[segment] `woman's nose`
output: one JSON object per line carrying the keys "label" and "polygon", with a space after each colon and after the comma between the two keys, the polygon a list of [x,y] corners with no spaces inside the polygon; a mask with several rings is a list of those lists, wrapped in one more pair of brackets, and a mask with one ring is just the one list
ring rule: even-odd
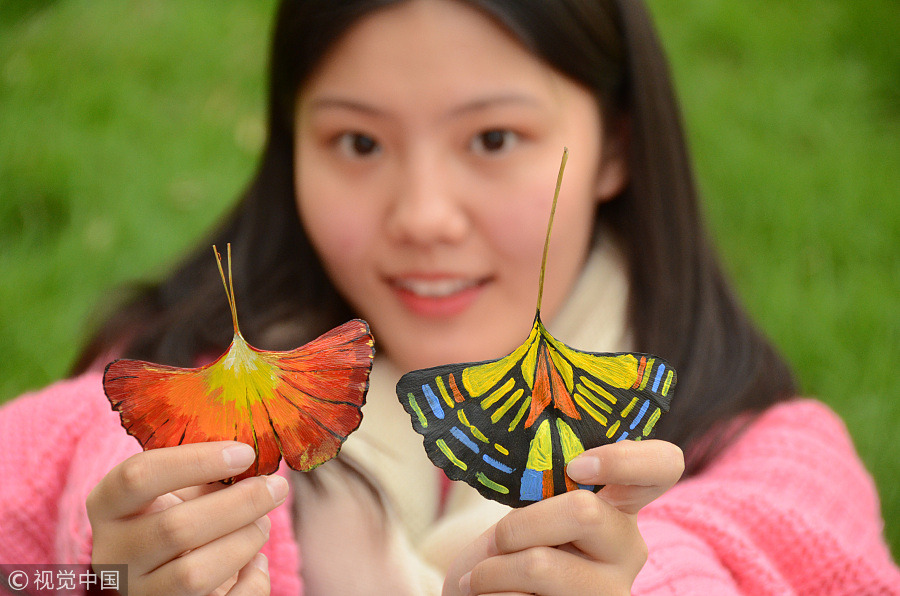
{"label": "woman's nose", "polygon": [[410,160],[398,169],[399,174],[394,186],[395,190],[387,217],[387,232],[393,241],[422,245],[437,244],[451,244],[459,242],[465,237],[469,227],[468,214],[457,187],[448,172],[449,168],[438,159],[430,159],[419,157]]}

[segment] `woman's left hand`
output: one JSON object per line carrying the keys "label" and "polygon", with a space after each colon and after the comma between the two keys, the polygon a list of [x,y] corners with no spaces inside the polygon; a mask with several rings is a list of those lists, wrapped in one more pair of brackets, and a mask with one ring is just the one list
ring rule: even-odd
{"label": "woman's left hand", "polygon": [[460,553],[450,568],[444,584],[443,596],[457,596],[471,594],[538,594],[543,596],[626,595],[647,558],[647,547],[637,527],[637,512],[675,485],[684,470],[683,454],[677,446],[660,440],[624,441],[589,450],[571,462],[567,468],[568,477],[581,484],[606,486],[598,493],[576,490],[512,511]]}

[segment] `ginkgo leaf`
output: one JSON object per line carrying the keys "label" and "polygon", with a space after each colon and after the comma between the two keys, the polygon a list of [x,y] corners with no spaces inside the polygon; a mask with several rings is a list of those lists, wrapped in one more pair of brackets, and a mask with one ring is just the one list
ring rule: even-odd
{"label": "ginkgo leaf", "polygon": [[596,491],[603,487],[577,485],[565,475],[565,466],[583,451],[616,441],[651,437],[657,421],[668,410],[677,378],[674,369],[659,357],[638,353],[594,353],[577,350],[557,340],[545,328],[539,315],[552,224],[568,152],[564,153],[551,209],[540,273],[535,321],[525,342],[507,356],[497,360],[445,365],[409,372],[398,381],[396,394],[411,418],[414,429],[423,436],[424,447],[431,461],[452,479],[465,481],[486,497],[516,508],[578,488]]}
{"label": "ginkgo leaf", "polygon": [[282,352],[259,350],[247,343],[239,330],[231,273],[229,244],[229,275],[226,283],[219,253],[214,250],[232,314],[234,337],[229,349],[211,364],[196,368],[180,368],[130,359],[115,360],[107,366],[103,379],[104,390],[126,431],[137,439],[145,450],[206,441],[235,440],[254,446],[258,457],[248,470],[225,482],[233,482],[250,476],[275,473],[282,456],[294,470],[307,471],[336,456],[344,440],[360,425],[374,351],[373,340],[366,322],[358,319],[349,321],[296,349]]}

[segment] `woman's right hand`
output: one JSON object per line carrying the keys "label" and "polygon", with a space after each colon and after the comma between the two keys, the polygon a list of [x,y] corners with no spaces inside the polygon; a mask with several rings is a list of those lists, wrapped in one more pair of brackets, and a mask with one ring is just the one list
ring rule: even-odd
{"label": "woman's right hand", "polygon": [[253,462],[256,453],[250,446],[236,442],[222,442],[189,444],[146,451],[135,455],[116,466],[100,481],[87,498],[86,506],[93,533],[92,564],[127,564],[129,592],[133,596],[152,594],[190,595],[225,594],[232,596],[270,594],[266,558],[259,551],[268,538],[271,523],[266,514],[284,501],[288,494],[288,481],[277,475],[249,478],[230,486],[214,482],[237,475]]}

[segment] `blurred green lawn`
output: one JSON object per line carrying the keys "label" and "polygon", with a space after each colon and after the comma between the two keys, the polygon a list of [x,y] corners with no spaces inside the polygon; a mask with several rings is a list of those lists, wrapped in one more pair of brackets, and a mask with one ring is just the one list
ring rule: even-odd
{"label": "blurred green lawn", "polygon": [[[732,276],[752,313],[794,364],[806,393],[822,398],[843,416],[866,463],[878,483],[893,552],[900,552],[900,464],[894,444],[900,429],[900,211],[900,5],[894,0],[814,0],[739,2],[651,0],[672,59],[711,226]],[[126,281],[158,276],[223,213],[251,174],[262,139],[263,66],[273,1],[0,0],[0,347],[0,402],[64,376],[85,334],[111,303],[111,290]]]}

